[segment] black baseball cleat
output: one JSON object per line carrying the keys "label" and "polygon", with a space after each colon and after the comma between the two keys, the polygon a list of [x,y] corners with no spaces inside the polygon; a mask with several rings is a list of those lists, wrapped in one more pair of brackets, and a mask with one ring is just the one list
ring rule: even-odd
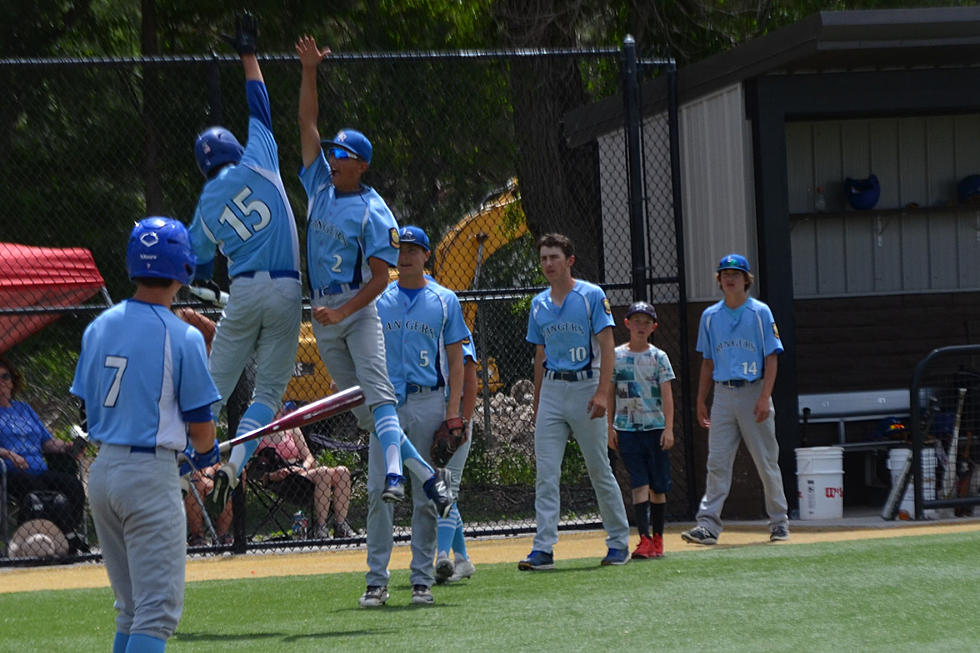
{"label": "black baseball cleat", "polygon": [[381,495],[382,500],[387,503],[398,503],[405,499],[405,490],[406,480],[404,476],[397,474],[386,474],[385,487]]}
{"label": "black baseball cleat", "polygon": [[235,472],[234,466],[229,463],[225,463],[216,471],[213,481],[213,488],[207,497],[210,504],[217,510],[223,510],[236,486],[238,482],[238,478]]}
{"label": "black baseball cleat", "polygon": [[454,503],[451,488],[451,480],[452,476],[451,471],[445,468],[437,468],[431,478],[424,483],[424,490],[426,495],[434,504],[436,508],[438,516],[443,518],[448,517]]}

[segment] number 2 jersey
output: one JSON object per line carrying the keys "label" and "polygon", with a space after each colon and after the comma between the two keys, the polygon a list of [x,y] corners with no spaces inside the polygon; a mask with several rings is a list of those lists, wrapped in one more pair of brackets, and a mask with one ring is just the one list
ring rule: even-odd
{"label": "number 2 jersey", "polygon": [[[229,276],[234,277],[246,272],[265,271],[291,271],[299,273],[299,252],[297,228],[280,174],[277,145],[272,132],[268,94],[264,83],[252,79],[246,85],[250,113],[248,138],[240,163],[221,168],[216,176],[205,183],[189,230],[200,273],[208,271],[214,258],[216,245],[227,258]],[[210,274],[198,274],[196,278],[208,278]]]}
{"label": "number 2 jersey", "polygon": [[100,314],[84,331],[80,356],[70,392],[84,400],[90,438],[95,441],[121,445],[166,448],[183,451],[187,442],[185,421],[206,421],[210,419],[210,405],[221,398],[209,374],[203,335],[196,328],[179,319],[166,307],[130,299],[119,303]]}

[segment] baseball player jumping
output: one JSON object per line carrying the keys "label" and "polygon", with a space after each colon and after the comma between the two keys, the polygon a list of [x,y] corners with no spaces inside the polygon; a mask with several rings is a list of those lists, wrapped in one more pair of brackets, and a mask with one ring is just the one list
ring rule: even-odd
{"label": "baseball player jumping", "polygon": [[[302,64],[299,117],[303,164],[300,178],[309,198],[307,233],[307,262],[314,321],[313,328],[322,359],[340,390],[359,384],[366,396],[365,405],[354,409],[361,427],[374,433],[380,443],[386,470],[382,499],[391,503],[405,499],[405,482],[402,465],[424,483],[425,494],[435,503],[439,515],[448,513],[452,503],[447,470],[434,471],[403,433],[395,407],[396,397],[386,366],[384,340],[375,300],[388,284],[388,268],[397,264],[399,243],[397,223],[380,194],[360,181],[370,164],[373,150],[370,141],[359,131],[344,128],[331,140],[321,142],[317,125],[318,108],[316,78],[318,66],[330,49],[319,50],[312,36],[299,38],[296,49]],[[321,145],[329,147],[325,155]]]}
{"label": "baseball player jumping", "polygon": [[613,322],[610,305],[602,289],[594,284],[572,278],[571,270],[575,260],[572,242],[563,234],[545,234],[537,244],[542,271],[551,286],[532,299],[526,339],[535,345],[534,386],[536,482],[535,503],[537,529],[531,553],[517,565],[520,570],[541,570],[554,568],[553,547],[557,543],[560,502],[559,483],[563,455],[570,431],[580,446],[597,500],[604,527],[607,532],[607,554],[601,561],[602,565],[623,565],[629,561],[628,543],[629,529],[621,491],[609,465],[606,415],[614,358]]}
{"label": "baseball player jumping", "polygon": [[[194,250],[200,262],[195,280],[210,280],[216,244],[227,258],[231,281],[230,298],[217,327],[210,357],[210,370],[223,400],[214,408],[217,413],[231,395],[250,356],[255,355],[257,366],[253,399],[239,423],[236,436],[272,422],[294,368],[302,311],[302,289],[300,284],[298,235],[295,222],[280,175],[277,145],[273,135],[268,94],[256,56],[257,27],[255,19],[247,13],[238,17],[232,45],[239,52],[244,69],[250,118],[247,145],[243,148],[230,131],[217,126],[200,133],[194,147],[199,167],[207,179],[190,229]],[[233,448],[228,462],[216,472],[209,500],[220,509],[237,483],[241,471],[258,445],[258,439]]]}
{"label": "baseball player jumping", "polygon": [[200,332],[174,315],[169,308],[180,287],[190,281],[196,267],[186,227],[174,220],[152,216],[138,223],[132,231],[127,250],[127,271],[138,287],[133,297],[104,311],[85,329],[79,358],[70,392],[83,400],[90,439],[100,444],[98,456],[90,468],[88,491],[94,523],[114,595],[117,614],[113,652],[162,652],[177,626],[183,607],[186,550],[186,526],[175,455],[191,443],[186,452],[199,468],[219,461],[211,406],[220,396],[209,374],[204,341]]}
{"label": "baseball player jumping", "polygon": [[[458,401],[447,401],[446,388],[450,397],[460,397],[463,390],[462,342],[470,338],[458,299],[453,292],[426,278],[423,268],[431,253],[428,236],[419,227],[407,226],[399,231],[398,281],[391,283],[377,300],[377,308],[384,334],[387,368],[398,402],[398,415],[407,435],[418,451],[430,452],[434,434],[443,421],[462,429]],[[369,455],[367,540],[368,556],[367,590],[360,600],[361,606],[372,607],[384,603],[388,578],[387,566],[392,548],[393,508],[379,499],[385,476],[385,466],[379,442],[372,440]],[[411,566],[412,604],[429,604],[433,602],[431,589],[434,579],[433,561],[436,551],[437,513],[425,497],[419,479],[413,479],[412,556]]]}

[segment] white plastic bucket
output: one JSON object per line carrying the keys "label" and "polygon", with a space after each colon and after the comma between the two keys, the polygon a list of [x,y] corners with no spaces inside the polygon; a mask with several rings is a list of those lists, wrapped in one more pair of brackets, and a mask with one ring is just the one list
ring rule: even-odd
{"label": "white plastic bucket", "polygon": [[[923,498],[927,500],[935,499],[936,465],[936,453],[932,447],[924,447],[921,452],[921,456],[923,487]],[[899,478],[906,462],[913,452],[907,448],[892,448],[889,453],[887,464],[891,477],[891,482],[893,487],[899,482]],[[910,478],[909,484],[903,496],[899,508],[900,514],[903,510],[909,517],[914,517],[914,481]],[[937,511],[933,509],[924,510],[924,518],[937,518]]]}
{"label": "white plastic bucket", "polygon": [[838,519],[843,518],[843,450],[838,446],[801,448],[796,449],[799,510],[801,520]]}

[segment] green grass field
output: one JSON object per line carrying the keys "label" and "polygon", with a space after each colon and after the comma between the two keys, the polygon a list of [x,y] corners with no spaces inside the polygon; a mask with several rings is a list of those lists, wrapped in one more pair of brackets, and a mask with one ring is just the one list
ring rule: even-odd
{"label": "green grass field", "polygon": [[[362,573],[192,583],[187,587],[184,617],[167,651],[262,651],[433,651],[562,651],[648,650],[659,651],[889,651],[980,651],[980,623],[975,616],[980,597],[980,535],[971,533],[797,545],[762,545],[673,553],[664,559],[611,568],[598,568],[595,559],[558,561],[557,571],[518,573],[515,564],[481,565],[472,580],[435,589],[436,606],[411,607],[407,570],[393,573],[389,606],[374,610],[359,609],[356,601],[363,589]],[[114,628],[110,589],[0,594],[0,652],[109,651]]]}

